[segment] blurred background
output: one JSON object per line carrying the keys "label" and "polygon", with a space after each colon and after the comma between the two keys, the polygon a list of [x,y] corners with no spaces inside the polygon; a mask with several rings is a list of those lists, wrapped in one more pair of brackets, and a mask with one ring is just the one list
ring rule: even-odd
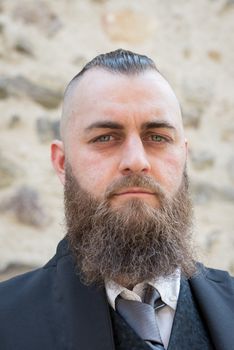
{"label": "blurred background", "polygon": [[234,0],[228,0],[83,0],[0,0],[0,280],[42,265],[54,254],[57,243],[65,233],[63,206],[63,190],[52,168],[50,161],[50,143],[53,138],[58,138],[62,95],[66,85],[85,63],[98,54],[119,48],[129,49],[149,56],[154,59],[159,69],[170,82],[181,103],[189,146],[189,158],[188,167],[195,212],[194,233],[199,250],[199,258],[209,266],[228,270],[234,274],[234,97]]}

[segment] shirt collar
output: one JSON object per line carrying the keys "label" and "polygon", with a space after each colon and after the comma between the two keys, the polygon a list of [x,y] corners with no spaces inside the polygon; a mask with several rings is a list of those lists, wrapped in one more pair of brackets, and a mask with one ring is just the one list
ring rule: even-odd
{"label": "shirt collar", "polygon": [[173,274],[167,277],[163,277],[152,279],[148,281],[145,281],[136,285],[133,290],[129,290],[113,281],[106,281],[105,285],[108,301],[112,308],[115,309],[115,303],[116,299],[120,294],[124,299],[131,300],[142,301],[146,287],[148,283],[159,291],[162,301],[170,307],[175,311],[179,294],[180,288],[180,276],[181,274],[178,268]]}

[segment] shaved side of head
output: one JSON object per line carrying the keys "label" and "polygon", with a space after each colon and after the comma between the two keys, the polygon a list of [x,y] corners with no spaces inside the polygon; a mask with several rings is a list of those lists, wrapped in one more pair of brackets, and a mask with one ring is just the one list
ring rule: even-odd
{"label": "shaved side of head", "polygon": [[66,136],[68,128],[68,125],[71,118],[72,110],[71,111],[72,102],[74,94],[75,88],[77,86],[79,78],[76,79],[71,81],[67,86],[64,93],[63,102],[62,112],[61,116],[60,125],[60,132],[61,138],[64,144],[65,144]]}

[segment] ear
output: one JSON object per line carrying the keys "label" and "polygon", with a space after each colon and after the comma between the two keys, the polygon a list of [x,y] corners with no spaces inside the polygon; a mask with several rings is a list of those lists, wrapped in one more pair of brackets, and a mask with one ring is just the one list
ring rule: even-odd
{"label": "ear", "polygon": [[54,168],[60,180],[63,185],[65,184],[65,157],[64,146],[63,142],[58,140],[54,140],[51,145],[51,160]]}

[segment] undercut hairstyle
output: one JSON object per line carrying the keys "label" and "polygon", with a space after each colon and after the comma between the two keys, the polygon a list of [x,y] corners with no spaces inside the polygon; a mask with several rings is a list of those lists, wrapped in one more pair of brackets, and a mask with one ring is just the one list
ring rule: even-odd
{"label": "undercut hairstyle", "polygon": [[[144,72],[148,70],[153,70],[161,74],[157,68],[153,60],[145,55],[141,55],[127,50],[121,49],[117,49],[117,50],[103,54],[98,55],[86,64],[79,73],[74,76],[67,86],[64,93],[64,106],[66,100],[70,93],[73,87],[84,74],[91,69],[96,69],[94,68],[102,69],[111,73],[131,75],[136,75]],[[68,117],[64,108],[63,110],[61,120],[60,128],[60,132],[63,139],[64,131]]]}
{"label": "undercut hairstyle", "polygon": [[113,73],[132,74],[137,74],[145,71],[149,69],[153,69],[157,71],[158,70],[153,60],[147,56],[138,54],[127,50],[119,49],[114,51],[99,55],[94,58],[84,66],[80,72],[76,75],[74,77],[68,85],[69,88],[69,85],[80,77],[91,68],[101,68]]}

